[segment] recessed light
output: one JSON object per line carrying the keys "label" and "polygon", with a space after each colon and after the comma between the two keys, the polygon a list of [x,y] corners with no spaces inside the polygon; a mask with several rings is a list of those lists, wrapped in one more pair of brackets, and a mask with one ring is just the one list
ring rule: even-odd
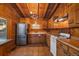
{"label": "recessed light", "polygon": [[32,14],[32,11],[29,13]]}

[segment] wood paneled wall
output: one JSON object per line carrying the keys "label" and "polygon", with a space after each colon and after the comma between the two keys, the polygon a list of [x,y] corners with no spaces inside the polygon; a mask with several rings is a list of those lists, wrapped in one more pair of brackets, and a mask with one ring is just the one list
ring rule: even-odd
{"label": "wood paneled wall", "polygon": [[[41,31],[39,32],[43,31],[45,31],[43,30],[47,28],[47,21],[46,20],[42,18],[35,20],[31,18],[20,18],[20,22],[22,22],[28,24],[29,28],[28,27],[30,33],[31,32],[36,32]],[[34,22],[37,21],[37,22],[40,26],[42,28],[38,29],[32,29],[32,24],[36,23]]]}
{"label": "wood paneled wall", "polygon": [[55,11],[53,15],[52,14],[52,19],[49,19],[48,22],[48,28],[52,30],[48,31],[52,34],[56,35],[60,33],[59,32],[62,30],[65,30],[65,33],[69,33],[69,30],[71,29],[65,29],[69,27],[68,20],[67,21],[59,22],[55,22],[54,23],[53,18],[57,16],[60,17],[64,16],[65,15],[67,11],[66,12],[67,7],[66,9],[66,4],[63,3],[62,5],[61,3]]}
{"label": "wood paneled wall", "polygon": [[79,28],[72,28],[71,31],[71,35],[75,37],[79,37]]}
{"label": "wood paneled wall", "polygon": [[[70,4],[61,3],[63,4],[59,4],[61,5],[57,8],[52,17],[56,16],[61,17],[65,15],[67,12],[68,14],[68,20],[64,22],[55,23],[51,20],[47,21],[49,22],[48,27],[49,28],[71,28],[69,29],[63,29],[55,30],[51,30],[50,33],[57,33],[61,31],[59,30],[66,30],[65,33],[70,33],[71,35],[72,36],[79,37],[79,28],[78,24],[79,26],[78,19],[79,21],[78,16],[79,18],[78,14],[79,15],[78,11],[79,13],[79,4],[74,4],[68,3]],[[75,9],[75,10],[74,11],[74,9]],[[75,13],[75,14],[74,15],[74,13]]]}
{"label": "wood paneled wall", "polygon": [[18,21],[19,19],[18,15],[15,10],[14,10],[10,4],[0,4],[0,17],[5,18],[7,21],[7,28],[8,26],[7,31],[7,38],[10,39],[15,39],[15,25]]}

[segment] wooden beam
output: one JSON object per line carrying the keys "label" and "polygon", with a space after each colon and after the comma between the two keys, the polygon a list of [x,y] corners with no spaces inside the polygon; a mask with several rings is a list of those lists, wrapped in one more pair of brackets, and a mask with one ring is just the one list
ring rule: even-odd
{"label": "wooden beam", "polygon": [[19,3],[16,3],[16,5],[24,16],[25,17],[26,16],[24,12]]}
{"label": "wooden beam", "polygon": [[57,3],[56,3],[51,11],[49,15],[49,18],[47,19],[50,19],[54,13],[57,8],[58,8],[59,4]]}
{"label": "wooden beam", "polygon": [[44,18],[48,19],[49,15],[55,4],[53,3],[49,3],[47,9],[47,10],[45,14]]}
{"label": "wooden beam", "polygon": [[17,4],[20,10],[21,10],[25,17],[28,17],[30,13],[28,7],[27,8],[27,3],[19,3]]}
{"label": "wooden beam", "polygon": [[55,11],[58,5],[57,3],[49,3],[48,6],[47,10],[45,14],[44,18],[50,19],[53,14]]}
{"label": "wooden beam", "polygon": [[10,3],[10,4],[18,14],[19,15],[21,16],[19,17],[25,17],[21,10],[19,8],[16,4],[17,3]]}
{"label": "wooden beam", "polygon": [[48,4],[46,4],[45,7],[43,17],[45,16],[48,6]]}

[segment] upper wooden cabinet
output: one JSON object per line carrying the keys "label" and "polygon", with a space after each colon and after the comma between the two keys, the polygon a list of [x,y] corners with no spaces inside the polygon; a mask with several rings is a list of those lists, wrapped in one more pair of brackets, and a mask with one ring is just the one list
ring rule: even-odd
{"label": "upper wooden cabinet", "polygon": [[73,26],[74,24],[74,22],[76,18],[75,6],[76,5],[72,4],[68,6],[68,16],[69,26]]}
{"label": "upper wooden cabinet", "polygon": [[79,15],[78,17],[79,13],[79,4],[71,4],[69,5],[68,6],[68,11],[69,19],[68,17],[69,22],[69,26],[72,27],[79,27]]}
{"label": "upper wooden cabinet", "polygon": [[75,9],[76,14],[75,17],[76,15],[75,23],[78,24],[79,24],[79,4],[75,4],[76,11]]}

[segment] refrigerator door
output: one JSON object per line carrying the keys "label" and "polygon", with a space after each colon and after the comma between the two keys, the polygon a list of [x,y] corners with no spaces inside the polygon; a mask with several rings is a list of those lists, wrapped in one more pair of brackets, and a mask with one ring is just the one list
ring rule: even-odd
{"label": "refrigerator door", "polygon": [[27,41],[25,40],[27,40],[26,33],[27,29],[26,31],[26,24],[22,23],[18,24],[17,25],[17,45],[25,45]]}
{"label": "refrigerator door", "polygon": [[26,25],[24,24],[17,24],[17,34],[20,35],[25,35],[26,33]]}

